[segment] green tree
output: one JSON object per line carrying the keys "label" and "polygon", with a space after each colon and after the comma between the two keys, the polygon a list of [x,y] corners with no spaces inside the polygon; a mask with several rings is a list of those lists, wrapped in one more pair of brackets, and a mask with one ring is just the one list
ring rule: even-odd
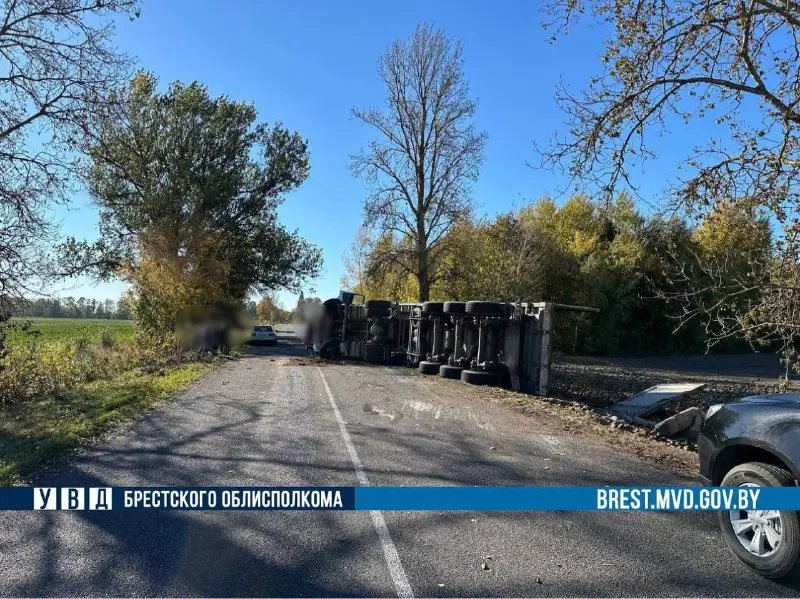
{"label": "green tree", "polygon": [[[796,1],[776,2],[769,0],[732,1],[682,0],[667,2],[616,0],[578,0],[552,3],[548,8],[557,37],[581,17],[601,22],[607,35],[600,73],[578,94],[561,87],[556,95],[567,116],[567,135],[557,136],[553,144],[541,150],[544,164],[563,166],[573,178],[598,184],[608,199],[617,187],[635,185],[634,169],[656,154],[652,142],[667,129],[678,139],[681,123],[690,126],[685,137],[691,143],[674,187],[675,203],[686,210],[694,221],[712,218],[722,205],[748,206],[749,216],[765,217],[775,226],[776,236],[769,253],[747,258],[749,269],[735,262],[700,259],[675,266],[680,295],[673,298],[682,304],[683,316],[709,323],[707,334],[720,340],[740,335],[766,342],[777,339],[789,350],[800,333],[800,320],[794,307],[800,302],[800,215],[800,71],[797,67],[800,7]],[[709,126],[694,127],[699,121]]]}
{"label": "green tree", "polygon": [[257,122],[255,107],[223,97],[212,98],[204,85],[173,83],[164,94],[158,94],[156,77],[142,72],[135,77],[116,105],[93,126],[87,151],[92,163],[87,176],[90,193],[101,209],[101,239],[93,245],[71,239],[62,248],[62,256],[75,273],[90,268],[100,276],[120,276],[132,283],[137,318],[151,330],[170,331],[177,311],[202,303],[223,302],[243,303],[250,294],[279,288],[296,289],[304,279],[316,275],[322,262],[319,250],[279,224],[277,210],[284,196],[307,178],[309,165],[306,141],[278,124],[272,127]]}

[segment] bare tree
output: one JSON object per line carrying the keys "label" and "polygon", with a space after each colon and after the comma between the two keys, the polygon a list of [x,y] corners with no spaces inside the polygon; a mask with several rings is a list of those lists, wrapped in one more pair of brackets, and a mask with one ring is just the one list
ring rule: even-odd
{"label": "bare tree", "polygon": [[[593,181],[610,194],[620,183],[636,189],[630,170],[652,156],[652,138],[678,132],[672,128],[703,119],[711,128],[704,138],[691,139],[696,143],[681,170],[674,192],[678,203],[700,218],[718,205],[746,201],[756,213],[767,216],[780,230],[770,256],[754,261],[748,279],[733,280],[721,269],[725,264],[708,264],[696,295],[686,295],[686,318],[702,315],[725,327],[715,328],[722,336],[731,332],[730,324],[746,328],[761,338],[768,329],[785,340],[788,329],[800,329],[791,301],[800,289],[796,284],[798,266],[795,239],[800,228],[797,211],[800,206],[800,3],[794,0],[580,0],[550,5],[549,14],[557,36],[567,30],[575,20],[587,15],[609,26],[613,32],[605,42],[604,70],[578,95],[561,86],[556,97],[567,114],[569,135],[555,138],[550,146],[540,150],[545,165],[561,164],[574,178]],[[696,299],[709,296],[709,284],[715,291],[711,305]],[[737,301],[743,294],[750,298],[747,302]]]}
{"label": "bare tree", "polygon": [[98,104],[104,102],[109,90],[126,77],[128,61],[111,46],[114,15],[138,16],[138,0],[0,0],[0,313],[4,312],[2,303],[22,293],[32,291],[43,271],[43,250],[54,231],[46,209],[55,201],[63,200],[69,185],[74,141]]}
{"label": "bare tree", "polygon": [[378,237],[390,234],[398,241],[382,256],[373,255],[374,264],[394,264],[417,277],[420,301],[428,300],[431,287],[439,277],[445,235],[457,220],[470,210],[470,183],[477,178],[486,138],[485,133],[476,131],[473,120],[477,103],[471,99],[463,69],[462,46],[451,41],[443,32],[423,25],[418,27],[408,41],[395,41],[380,60],[378,71],[387,93],[387,109],[353,110],[354,116],[377,131],[379,135],[366,149],[352,157],[351,168],[356,175],[364,177],[370,186],[365,205],[365,222],[376,229]]}
{"label": "bare tree", "polygon": [[345,271],[340,279],[340,283],[343,289],[361,290],[365,281],[367,266],[372,245],[368,228],[363,225],[359,227],[354,239],[343,255],[342,258]]}

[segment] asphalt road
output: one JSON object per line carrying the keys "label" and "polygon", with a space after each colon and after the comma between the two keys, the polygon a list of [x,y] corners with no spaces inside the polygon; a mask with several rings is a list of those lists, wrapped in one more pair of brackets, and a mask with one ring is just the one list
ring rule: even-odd
{"label": "asphalt road", "polygon": [[[8,512],[0,514],[0,596],[395,596],[411,593],[421,596],[798,596],[798,588],[766,581],[744,568],[728,553],[711,514],[673,513],[525,513],[93,512]],[[38,483],[56,486],[223,485],[356,485],[359,479],[345,439],[349,439],[363,469],[358,473],[373,485],[600,485],[685,483],[611,447],[549,432],[533,418],[464,397],[458,380],[436,385],[409,370],[361,365],[291,365],[281,355],[301,355],[303,349],[284,340],[277,348],[264,348],[213,373],[120,435],[97,446]]]}

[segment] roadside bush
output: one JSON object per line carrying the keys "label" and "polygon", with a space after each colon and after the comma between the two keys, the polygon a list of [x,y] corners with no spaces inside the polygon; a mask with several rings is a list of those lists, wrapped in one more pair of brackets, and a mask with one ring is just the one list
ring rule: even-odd
{"label": "roadside bush", "polygon": [[84,333],[81,333],[68,342],[68,343],[73,349],[76,354],[83,354],[87,353],[92,343],[92,341],[88,335]]}
{"label": "roadside bush", "polygon": [[47,371],[46,365],[42,362],[40,348],[36,342],[32,342],[6,350],[0,361],[0,403],[13,403],[27,400],[55,392],[56,388],[53,373]]}
{"label": "roadside bush", "polygon": [[104,348],[109,349],[114,347],[116,343],[116,337],[114,333],[111,329],[105,327],[100,330],[99,335],[100,345]]}
{"label": "roadside bush", "polygon": [[62,395],[90,382],[112,378],[126,372],[138,369],[149,374],[160,372],[172,366],[196,359],[196,353],[182,351],[175,342],[146,343],[137,338],[117,341],[114,337],[101,334],[99,339],[94,341],[83,335],[67,342],[43,344],[34,338],[27,343],[8,348],[0,358],[0,403],[17,403],[34,400],[41,397]]}

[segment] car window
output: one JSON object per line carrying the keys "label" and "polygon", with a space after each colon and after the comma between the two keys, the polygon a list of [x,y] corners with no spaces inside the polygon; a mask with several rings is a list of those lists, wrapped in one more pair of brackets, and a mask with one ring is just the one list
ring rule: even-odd
{"label": "car window", "polygon": [[255,326],[253,331],[260,332],[272,332],[273,330],[271,326]]}

